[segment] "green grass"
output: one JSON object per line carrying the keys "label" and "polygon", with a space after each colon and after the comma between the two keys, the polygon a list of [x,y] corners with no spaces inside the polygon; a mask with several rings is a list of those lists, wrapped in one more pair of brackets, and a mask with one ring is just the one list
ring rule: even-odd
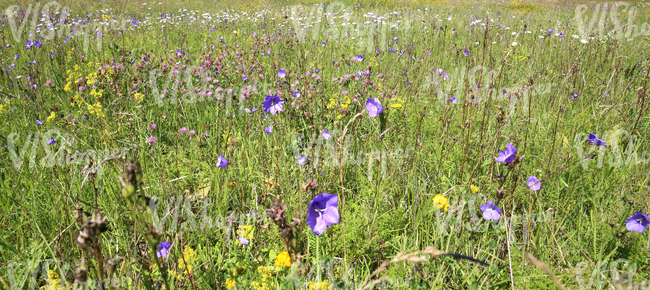
{"label": "green grass", "polygon": [[[369,20],[362,15],[374,11],[398,28],[377,33],[369,47],[365,35],[345,35],[342,17],[321,24],[319,36],[300,41],[284,32],[295,29],[287,3],[239,3],[224,11],[225,4],[173,1],[146,11],[139,1],[86,3],[89,10],[113,8],[90,15],[102,21],[127,15],[143,22],[123,32],[111,27],[99,42],[92,36],[85,50],[83,38],[42,40],[43,46],[25,49],[30,23],[16,43],[4,15],[0,55],[1,137],[0,262],[1,287],[9,287],[12,277],[29,289],[30,263],[39,265],[33,285],[44,286],[51,280],[41,271],[48,258],[64,261],[44,268],[66,272],[59,283],[71,285],[82,259],[91,280],[111,274],[104,266],[117,260],[112,276],[124,279],[121,288],[223,289],[233,277],[238,289],[300,289],[322,280],[345,289],[356,288],[387,260],[396,259],[372,280],[387,276],[396,289],[555,289],[549,275],[524,258],[528,252],[548,266],[561,283],[571,289],[611,287],[621,283],[610,270],[614,261],[627,261],[634,284],[650,279],[650,235],[626,230],[624,221],[637,211],[650,214],[648,153],[648,35],[599,41],[598,28],[592,30],[587,44],[576,38],[575,3],[557,6],[543,4],[393,3],[342,3],[352,13],[349,28]],[[264,117],[261,109],[251,114],[240,110],[239,98],[200,97],[194,102],[157,103],[150,80],[154,75],[157,89],[162,93],[169,71],[161,72],[162,64],[179,67],[180,88],[187,88],[182,67],[201,66],[206,60],[222,62],[210,66],[213,89],[241,88],[243,73],[256,88],[243,107],[259,107],[270,89],[283,91],[284,111]],[[308,203],[319,193],[338,194],[340,221],[317,237],[306,223]],[[108,220],[108,230],[84,250],[76,237],[95,209]],[[176,19],[160,27],[160,13],[179,15],[185,4],[189,15],[199,19],[204,12],[238,14],[242,21],[215,22]],[[427,262],[400,255],[429,248],[484,260],[488,265],[424,252]],[[479,207],[490,200],[502,209],[500,222],[484,221]],[[494,160],[509,142],[517,148],[518,161],[509,166]],[[380,117],[370,118],[364,106],[368,97],[380,99],[384,109]],[[266,216],[279,198],[286,214],[276,223]],[[154,248],[162,241],[172,242],[167,259],[157,261]],[[636,25],[649,24],[647,3],[638,2]],[[274,267],[277,255],[289,249],[292,267]],[[339,82],[338,78],[370,70],[369,85],[363,79]],[[587,145],[590,131],[607,142],[607,148]],[[543,188],[533,192],[525,182],[530,175],[540,178]],[[433,197],[444,194],[450,206],[446,212],[435,206]],[[284,240],[277,225],[289,227],[295,218],[292,234]],[[86,18],[86,8],[73,7],[71,19]],[[588,283],[596,266],[603,268],[603,279]],[[141,173],[127,169],[130,159],[139,161]],[[153,216],[143,196],[157,201]],[[228,167],[216,167],[219,155],[228,159]],[[326,38],[335,29],[344,36],[338,39]],[[320,138],[324,128],[333,133],[329,140]],[[58,157],[88,154],[66,162]],[[183,127],[196,132],[194,136],[178,133]],[[299,166],[296,152],[310,160]],[[345,62],[362,53],[364,62]],[[243,235],[251,241],[247,247],[236,238]],[[48,131],[58,142],[47,146]],[[320,80],[305,74],[319,69]],[[444,81],[437,70],[442,68],[450,77]],[[285,79],[278,78],[280,68],[289,72]],[[157,220],[164,220],[162,230],[156,230]],[[609,18],[605,33],[615,27]],[[177,99],[193,98],[181,91]],[[135,194],[122,192],[131,184]],[[485,75],[472,68],[487,67]],[[592,3],[584,17],[592,17]],[[264,8],[267,18],[256,16]],[[247,267],[233,276],[237,266]],[[251,226],[239,234],[239,226]],[[315,189],[305,189],[311,180]]]}

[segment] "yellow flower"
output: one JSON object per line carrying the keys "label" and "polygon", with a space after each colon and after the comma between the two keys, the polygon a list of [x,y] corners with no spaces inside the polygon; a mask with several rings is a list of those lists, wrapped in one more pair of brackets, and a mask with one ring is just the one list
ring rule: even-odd
{"label": "yellow flower", "polygon": [[444,206],[444,211],[447,212],[449,206],[448,199],[440,194],[438,194],[433,198],[434,206],[440,209],[443,209]]}
{"label": "yellow flower", "polygon": [[134,99],[138,102],[139,102],[143,101],[144,97],[144,95],[140,93],[137,93],[134,95]]}
{"label": "yellow flower", "polygon": [[235,280],[232,278],[230,278],[226,280],[226,282],[227,286],[226,284],[227,289],[232,289],[235,285]]}
{"label": "yellow flower", "polygon": [[48,122],[52,120],[56,117],[54,112],[52,112],[51,111],[50,116],[48,116],[46,120],[48,121]]}
{"label": "yellow flower", "polygon": [[282,251],[276,258],[276,260],[274,266],[279,267],[290,267],[291,265],[291,259],[289,254],[285,251]]}
{"label": "yellow flower", "polygon": [[0,114],[1,116],[4,112],[6,108],[6,105],[2,104],[0,104]]}
{"label": "yellow flower", "polygon": [[246,267],[244,266],[237,266],[233,271],[233,276],[240,276],[244,274],[246,269]]}
{"label": "yellow flower", "polygon": [[328,280],[326,280],[321,282],[315,283],[312,281],[309,282],[308,285],[309,290],[330,290],[332,289],[332,285],[330,284]]}
{"label": "yellow flower", "polygon": [[59,274],[52,270],[48,270],[47,272],[47,276],[48,276],[45,280],[47,281],[47,285],[41,288],[41,289],[50,290],[55,290],[68,289],[61,286],[61,280],[59,276]]}
{"label": "yellow flower", "polygon": [[244,226],[239,226],[237,233],[238,236],[246,238],[248,240],[252,240],[253,238],[252,229],[253,229],[252,225],[242,225]]}
{"label": "yellow flower", "polygon": [[[190,247],[186,245],[183,251],[181,258],[179,258],[178,263],[178,268],[181,269],[185,269],[184,274],[189,276],[192,272],[193,268],[192,264],[196,258],[196,254],[194,250]],[[183,279],[182,275],[178,275],[177,278],[179,279]]]}
{"label": "yellow flower", "polygon": [[477,193],[479,189],[477,186],[473,185],[471,185],[470,188],[472,192],[473,193]]}

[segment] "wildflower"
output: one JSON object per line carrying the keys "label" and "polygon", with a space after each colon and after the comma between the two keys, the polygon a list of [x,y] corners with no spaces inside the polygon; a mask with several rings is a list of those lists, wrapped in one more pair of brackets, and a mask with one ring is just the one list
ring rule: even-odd
{"label": "wildflower", "polygon": [[362,62],[364,59],[365,58],[361,55],[357,55],[356,57],[358,62]]}
{"label": "wildflower", "polygon": [[277,267],[290,267],[291,265],[291,259],[289,254],[285,251],[284,251],[277,255],[274,266]]}
{"label": "wildflower", "polygon": [[280,98],[276,95],[271,96],[267,95],[264,102],[262,104],[265,110],[265,112],[269,113],[269,112],[273,115],[274,115],[278,112],[284,111],[283,110],[283,105],[285,101]]}
{"label": "wildflower", "polygon": [[47,117],[46,121],[49,122],[54,119],[55,119],[56,116],[54,112],[51,112],[49,116]]}
{"label": "wildflower", "polygon": [[447,212],[450,205],[447,198],[440,194],[438,194],[433,198],[434,206],[440,209],[443,209],[444,207],[444,211]]}
{"label": "wildflower", "polygon": [[482,210],[483,214],[483,218],[486,220],[499,220],[502,210],[496,206],[493,202],[489,201],[488,202],[481,206],[480,209]]}
{"label": "wildflower", "polygon": [[312,281],[311,280],[308,284],[308,289],[311,290],[331,290],[332,288],[332,286],[327,279],[324,281],[315,283]]}
{"label": "wildflower", "polygon": [[78,124],[78,123],[77,119],[73,118],[71,121],[72,124]]}
{"label": "wildflower", "polygon": [[270,135],[271,133],[272,135],[272,126],[268,126],[270,127],[267,127],[264,129],[266,133]]}
{"label": "wildflower", "polygon": [[294,91],[293,95],[295,98],[299,98],[301,95],[299,91]]}
{"label": "wildflower", "polygon": [[50,145],[54,145],[52,144],[56,143],[56,140],[52,137],[48,140],[47,144]]}
{"label": "wildflower", "polygon": [[217,167],[225,167],[229,164],[227,159],[222,156],[219,156],[218,159]]}
{"label": "wildflower", "polygon": [[469,56],[469,51],[465,50],[464,49],[463,53],[465,56]]}
{"label": "wildflower", "polygon": [[285,78],[287,74],[285,70],[284,69],[280,69],[278,75],[279,78]]}
{"label": "wildflower", "polygon": [[[186,245],[183,251],[182,255],[183,255],[178,261],[178,268],[181,269],[185,269],[184,274],[189,275],[193,273],[193,268],[192,264],[196,258],[196,253],[192,248],[187,245]],[[177,277],[178,279],[182,279],[182,278],[179,274]]]}
{"label": "wildflower", "polygon": [[539,191],[541,188],[541,183],[538,179],[538,178],[534,176],[530,176],[527,180],[527,184],[530,189],[534,191]]}
{"label": "wildflower", "polygon": [[470,189],[472,193],[476,193],[480,190],[479,189],[477,186],[473,185],[472,186],[471,184]]}
{"label": "wildflower", "polygon": [[[48,285],[41,289],[49,290],[53,290],[64,289],[61,285],[61,280],[59,275],[56,271],[52,270],[48,270],[47,272],[47,276],[46,280]],[[8,290],[9,289],[9,285],[5,285],[6,286]]]}
{"label": "wildflower", "polygon": [[238,237],[238,241],[242,244],[245,245],[249,245],[250,241],[243,237]]}
{"label": "wildflower", "polygon": [[190,130],[189,133],[190,136],[194,136],[196,132],[194,131],[196,130]]}
{"label": "wildflower", "polygon": [[322,138],[327,140],[328,139],[330,138],[330,132],[326,129],[325,129],[322,134]]}
{"label": "wildflower", "polygon": [[649,224],[650,226],[650,221],[647,215],[639,212],[636,212],[631,218],[627,219],[626,220],[626,227],[628,231],[636,231],[642,233],[643,233],[645,229]]}
{"label": "wildflower", "polygon": [[152,130],[155,130],[157,126],[155,123],[153,123],[150,125],[150,129]]}
{"label": "wildflower", "polygon": [[298,164],[302,165],[303,164],[307,161],[307,158],[305,156],[301,155],[299,155],[298,159],[297,157]]}
{"label": "wildflower", "polygon": [[182,127],[179,131],[180,134],[184,134],[188,132],[187,131],[186,127]]}
{"label": "wildflower", "polygon": [[308,207],[308,211],[307,222],[314,233],[319,236],[325,231],[327,227],[339,222],[339,213],[337,208],[338,204],[338,196],[334,194],[323,193],[316,196],[310,203]]}
{"label": "wildflower", "polygon": [[457,100],[456,97],[452,96],[449,100],[450,102],[455,104]]}
{"label": "wildflower", "polygon": [[35,122],[37,126],[40,126],[44,124],[39,120],[37,119]]}
{"label": "wildflower", "polygon": [[605,141],[603,140],[598,138],[594,133],[590,133],[590,134],[588,138],[588,144],[590,144],[596,146],[607,146]]}
{"label": "wildflower", "polygon": [[232,278],[228,278],[226,281],[227,286],[226,284],[227,289],[232,289],[235,285],[235,280]]}
{"label": "wildflower", "polygon": [[248,79],[247,75],[243,75],[242,78],[243,81],[246,81]]}
{"label": "wildflower", "polygon": [[155,144],[157,140],[155,136],[150,136],[148,139],[148,143],[153,144]]}
{"label": "wildflower", "polygon": [[53,83],[49,80],[48,79],[44,85],[47,87],[50,87],[52,84]]}
{"label": "wildflower", "polygon": [[515,160],[515,153],[517,148],[513,146],[509,143],[507,143],[506,146],[506,150],[502,151],[500,151],[497,158],[496,159],[497,162],[502,162],[509,163]]}
{"label": "wildflower", "polygon": [[573,100],[579,96],[579,94],[577,93],[575,93],[570,96],[572,100]]}
{"label": "wildflower", "polygon": [[171,245],[170,242],[160,242],[156,251],[157,258],[166,257],[168,256],[168,251]]}
{"label": "wildflower", "polygon": [[368,98],[365,107],[367,110],[370,117],[376,117],[383,112],[383,107],[379,101],[380,100],[376,99]]}
{"label": "wildflower", "polygon": [[140,93],[136,93],[135,95],[134,93],[134,99],[137,101],[135,102],[139,102],[143,101],[144,97],[144,95]]}

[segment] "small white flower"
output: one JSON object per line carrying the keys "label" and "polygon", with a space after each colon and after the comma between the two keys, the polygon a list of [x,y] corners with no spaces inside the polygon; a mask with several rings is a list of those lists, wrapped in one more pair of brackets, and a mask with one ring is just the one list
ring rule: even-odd
{"label": "small white flower", "polygon": [[516,42],[512,42],[511,46],[512,44],[512,46],[516,46],[519,44]]}

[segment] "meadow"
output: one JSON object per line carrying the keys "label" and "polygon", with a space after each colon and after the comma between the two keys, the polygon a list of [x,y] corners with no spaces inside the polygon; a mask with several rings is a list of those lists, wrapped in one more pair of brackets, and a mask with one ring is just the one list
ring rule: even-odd
{"label": "meadow", "polygon": [[575,289],[650,289],[650,172],[649,131],[650,5],[646,2],[532,2],[366,1],[318,2],[276,1],[204,2],[184,0],[159,2],[127,1],[1,2],[0,63],[0,284],[1,289]]}

